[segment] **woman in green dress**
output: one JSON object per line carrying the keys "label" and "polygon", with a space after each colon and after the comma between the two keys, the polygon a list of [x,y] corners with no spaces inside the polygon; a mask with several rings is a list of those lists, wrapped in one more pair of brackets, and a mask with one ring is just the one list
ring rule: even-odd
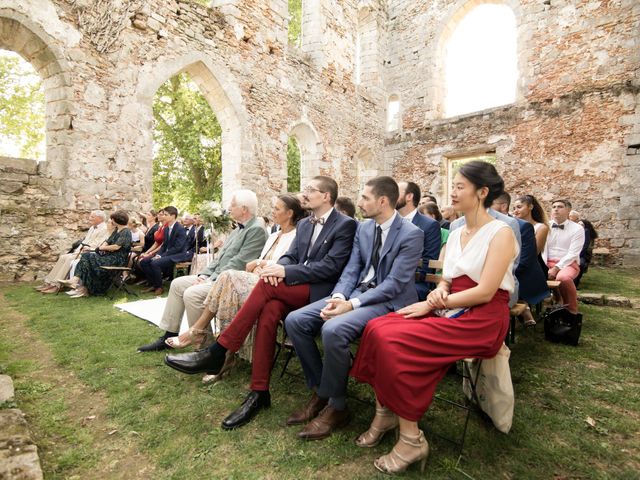
{"label": "woman in green dress", "polygon": [[127,227],[129,219],[128,215],[124,210],[119,210],[110,215],[110,222],[113,230],[108,239],[99,246],[92,252],[83,253],[75,271],[75,276],[70,280],[65,282],[73,288],[75,292],[70,296],[74,298],[104,294],[109,288],[112,282],[112,273],[102,269],[103,266],[126,266],[132,242],[131,232]]}

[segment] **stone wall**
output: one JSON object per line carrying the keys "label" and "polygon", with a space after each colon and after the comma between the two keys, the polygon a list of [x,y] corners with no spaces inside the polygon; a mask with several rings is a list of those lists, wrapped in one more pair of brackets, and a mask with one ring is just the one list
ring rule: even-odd
{"label": "stone wall", "polygon": [[632,0],[621,0],[617,2],[504,0],[516,14],[518,34],[518,67],[520,75],[515,104],[449,119],[443,118],[443,51],[446,40],[462,17],[477,4],[494,2],[451,0],[439,2],[391,0],[389,4],[390,45],[385,78],[387,91],[399,92],[402,102],[402,129],[386,138],[385,156],[397,178],[418,178],[421,185],[446,202],[448,159],[479,153],[494,152],[511,195],[533,194],[548,205],[553,198],[566,197],[583,216],[593,221],[600,235],[597,245],[610,248],[616,260],[627,265],[640,265],[640,197],[635,189],[640,181],[640,156],[637,149],[630,146],[640,143],[640,3]]}
{"label": "stone wall", "polygon": [[[47,157],[34,174],[39,181],[23,180],[28,187],[0,197],[1,222],[9,235],[0,237],[0,278],[32,279],[44,273],[43,266],[77,237],[77,223],[92,209],[112,210],[118,208],[139,211],[151,205],[152,99],[158,87],[178,72],[187,71],[201,88],[221,124],[223,149],[223,195],[227,201],[232,190],[241,186],[255,189],[262,201],[261,212],[270,210],[269,198],[286,187],[286,147],[289,134],[296,135],[301,148],[303,176],[332,173],[344,187],[342,194],[355,196],[359,181],[358,154],[365,146],[369,152],[369,175],[383,156],[384,142],[379,133],[383,110],[368,97],[357,92],[353,83],[354,29],[358,9],[353,1],[316,0],[308,4],[316,14],[304,18],[308,35],[300,50],[287,45],[287,0],[245,0],[217,2],[219,6],[207,7],[194,3],[158,0],[148,2],[67,0],[24,2],[0,0],[0,47],[18,52],[31,62],[44,80],[47,109]],[[2,169],[0,175],[10,177],[14,171]],[[29,204],[28,213],[19,209]]]}

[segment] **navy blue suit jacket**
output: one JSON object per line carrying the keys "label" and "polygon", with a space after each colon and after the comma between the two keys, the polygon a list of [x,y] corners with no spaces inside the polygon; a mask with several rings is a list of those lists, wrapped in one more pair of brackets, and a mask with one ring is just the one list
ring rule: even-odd
{"label": "navy blue suit jacket", "polygon": [[372,219],[359,225],[354,241],[350,259],[332,293],[342,294],[346,299],[358,298],[362,306],[390,302],[395,310],[416,302],[418,298],[415,288],[415,269],[423,249],[423,240],[424,232],[411,223],[406,221],[398,214],[392,223],[381,251],[375,278],[377,286],[362,293],[357,287],[362,283],[369,271],[374,241],[376,223]]}
{"label": "navy blue suit jacket", "polygon": [[[422,254],[422,266],[419,266],[416,271],[422,277],[432,271],[428,267],[429,261],[439,259],[441,244],[441,228],[439,222],[417,211],[412,221],[412,223],[424,232],[424,238]],[[420,282],[420,288],[416,285],[420,299],[423,300],[429,290],[425,282]]]}
{"label": "navy blue suit jacket", "polygon": [[340,275],[349,258],[357,225],[355,220],[340,213],[334,209],[327,219],[318,237],[310,251],[309,246],[314,228],[308,218],[301,220],[296,227],[297,233],[288,252],[279,259],[278,263],[285,267],[285,283],[289,285],[310,284],[310,301],[314,302],[329,295]]}
{"label": "navy blue suit jacket", "polygon": [[195,252],[196,232],[196,227],[192,226],[189,230],[184,229],[185,233],[185,240],[182,251],[180,254],[173,255],[171,258],[176,262],[187,262],[192,260]]}
{"label": "navy blue suit jacket", "polygon": [[520,229],[521,239],[521,247],[519,263],[515,273],[519,284],[519,298],[533,305],[537,304],[549,295],[549,291],[544,273],[538,261],[537,256],[535,233],[533,226],[527,222],[517,218]]}
{"label": "navy blue suit jacket", "polygon": [[[186,239],[186,233],[184,227],[179,223],[175,221],[169,237],[165,238],[160,249],[157,253],[160,257],[170,259],[176,261],[182,261],[180,260],[175,260],[184,256],[184,251]],[[165,230],[165,234],[168,233],[168,226]]]}

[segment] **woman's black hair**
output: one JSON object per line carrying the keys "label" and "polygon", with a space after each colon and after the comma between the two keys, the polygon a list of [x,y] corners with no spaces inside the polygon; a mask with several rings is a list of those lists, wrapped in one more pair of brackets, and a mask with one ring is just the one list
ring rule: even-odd
{"label": "woman's black hair", "polygon": [[129,216],[126,211],[122,210],[118,210],[110,215],[110,218],[117,224],[121,226],[127,226],[129,221]]}
{"label": "woman's black hair", "polygon": [[424,208],[436,221],[440,222],[443,218],[441,213],[437,204],[433,202],[426,202],[428,203],[424,204]]}
{"label": "woman's black hair", "polygon": [[478,189],[488,187],[488,194],[484,201],[484,207],[489,208],[492,204],[494,200],[504,192],[504,182],[496,170],[495,166],[490,163],[482,161],[475,160],[463,164],[459,169],[459,173],[474,185]]}
{"label": "woman's black hair", "polygon": [[278,195],[277,198],[284,203],[287,209],[293,211],[292,224],[296,225],[298,221],[307,216],[307,210],[303,209],[299,200],[294,194],[287,193]]}
{"label": "woman's black hair", "polygon": [[548,220],[547,216],[544,210],[538,200],[532,195],[527,194],[519,197],[515,200],[528,204],[531,208],[531,216],[536,222],[541,223],[547,224]]}
{"label": "woman's black hair", "polygon": [[584,226],[585,230],[589,231],[591,241],[592,241],[598,238],[598,234],[593,225],[589,220],[583,219],[582,218],[582,222]]}

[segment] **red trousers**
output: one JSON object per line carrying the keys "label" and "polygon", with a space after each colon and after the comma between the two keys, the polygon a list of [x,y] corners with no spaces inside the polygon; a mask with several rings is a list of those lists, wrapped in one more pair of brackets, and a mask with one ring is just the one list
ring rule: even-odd
{"label": "red trousers", "polygon": [[232,321],[217,340],[219,344],[233,352],[238,351],[251,331],[252,327],[256,323],[256,330],[253,348],[253,358],[251,390],[268,390],[271,370],[274,356],[278,325],[289,312],[309,304],[310,289],[308,284],[289,286],[282,282],[276,288],[261,280],[256,285],[247,299]]}

